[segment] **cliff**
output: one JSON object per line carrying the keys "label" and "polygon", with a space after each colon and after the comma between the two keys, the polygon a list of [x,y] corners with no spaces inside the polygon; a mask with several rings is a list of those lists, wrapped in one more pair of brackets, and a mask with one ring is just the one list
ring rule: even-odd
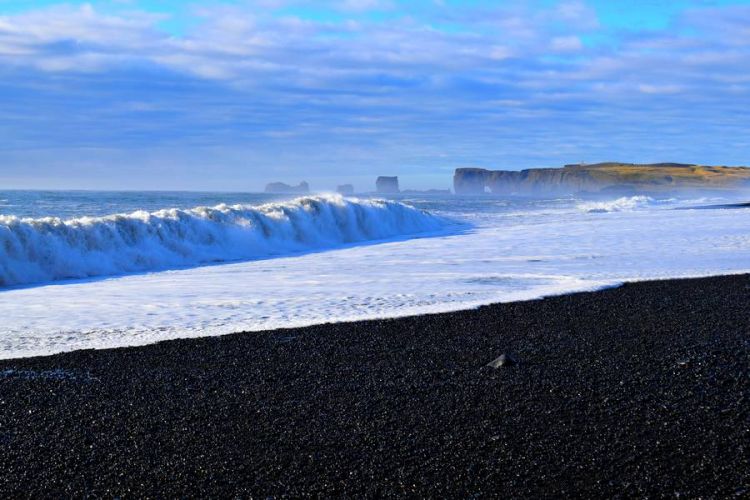
{"label": "cliff", "polygon": [[454,189],[456,194],[484,193],[488,190],[495,194],[543,194],[547,193],[568,194],[584,192],[592,193],[613,191],[628,192],[643,192],[666,191],[684,189],[728,189],[742,187],[750,188],[750,168],[744,167],[709,166],[672,163],[644,164],[634,164],[609,162],[589,165],[577,164],[566,165],[562,168],[542,168],[517,171],[490,170],[475,168],[457,168],[454,177]]}
{"label": "cliff", "polygon": [[398,177],[379,176],[376,181],[376,189],[377,193],[387,194],[400,193]]}
{"label": "cliff", "polygon": [[298,186],[293,186],[280,182],[275,182],[267,184],[265,190],[266,193],[297,193],[304,194],[309,193],[309,186],[307,182],[303,181]]}

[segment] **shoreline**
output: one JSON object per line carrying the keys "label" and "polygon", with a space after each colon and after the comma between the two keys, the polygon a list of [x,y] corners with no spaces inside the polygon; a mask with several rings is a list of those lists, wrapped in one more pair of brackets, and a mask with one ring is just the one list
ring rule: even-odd
{"label": "shoreline", "polygon": [[[148,340],[122,345],[110,345],[91,347],[80,347],[60,351],[46,352],[36,352],[6,357],[0,352],[0,362],[26,359],[43,358],[81,351],[103,351],[144,347],[164,342],[198,340],[213,337],[231,336],[241,334],[268,334],[285,331],[312,328],[321,326],[392,320],[467,312],[481,308],[518,303],[533,302],[552,298],[585,293],[594,293],[620,287],[625,285],[655,282],[664,282],[750,275],[750,270],[743,269],[720,274],[692,275],[664,278],[647,278],[635,280],[621,280],[601,281],[597,283],[564,291],[560,290],[547,293],[537,296],[524,296],[505,301],[487,302],[483,301],[473,302],[462,302],[454,305],[449,303],[435,305],[429,310],[422,311],[410,309],[394,314],[379,316],[356,318],[343,318],[327,322],[304,322],[287,326],[244,330],[240,329],[224,331],[216,334],[204,334],[169,337],[157,340]],[[441,305],[447,306],[444,310]]]}
{"label": "shoreline", "polygon": [[[750,274],[629,283],[615,287],[452,312],[165,341],[143,346],[65,352],[47,356],[0,360],[0,468],[0,491],[12,496],[157,495],[361,495],[526,496],[741,495],[750,493],[748,430],[750,335]],[[521,363],[496,369],[484,366],[502,353],[512,353]]]}

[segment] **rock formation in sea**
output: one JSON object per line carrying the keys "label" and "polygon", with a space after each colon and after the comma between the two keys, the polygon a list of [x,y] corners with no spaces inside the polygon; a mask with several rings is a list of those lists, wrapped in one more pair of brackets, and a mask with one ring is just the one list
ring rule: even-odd
{"label": "rock formation in sea", "polygon": [[376,189],[377,193],[386,194],[391,194],[400,192],[398,180],[398,176],[379,176],[376,181]]}
{"label": "rock formation in sea", "polygon": [[354,194],[354,188],[352,184],[342,184],[344,185],[339,185],[336,190],[339,194],[344,195],[350,195]]}
{"label": "rock formation in sea", "polygon": [[273,182],[266,185],[265,192],[268,193],[296,193],[305,194],[310,191],[308,182],[302,181],[299,185],[293,186],[286,184],[282,182]]}
{"label": "rock formation in sea", "polygon": [[609,162],[596,164],[572,164],[559,168],[538,168],[516,171],[463,168],[456,169],[454,176],[454,190],[456,194],[470,194],[483,193],[488,190],[494,194],[559,194],[613,192],[631,193],[668,191],[681,189],[708,190],[750,187],[750,167],[707,166],[672,163],[644,164],[634,164]]}

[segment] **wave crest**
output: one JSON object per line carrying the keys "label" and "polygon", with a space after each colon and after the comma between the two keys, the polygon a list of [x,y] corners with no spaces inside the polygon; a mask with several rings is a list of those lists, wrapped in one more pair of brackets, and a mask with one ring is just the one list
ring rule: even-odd
{"label": "wave crest", "polygon": [[638,195],[640,196],[622,197],[612,201],[586,202],[578,204],[578,209],[591,213],[603,213],[629,211],[648,205],[654,200],[647,196]]}
{"label": "wave crest", "polygon": [[321,195],[256,206],[238,205],[222,205],[189,209],[166,209],[151,213],[143,211],[100,217],[85,217],[67,220],[51,217],[36,219],[0,216],[0,286],[22,285],[57,280],[121,274],[199,265],[208,263],[255,259],[333,247],[349,243],[368,241],[438,230],[445,226],[446,221],[421,210],[393,201],[348,199],[332,195]]}

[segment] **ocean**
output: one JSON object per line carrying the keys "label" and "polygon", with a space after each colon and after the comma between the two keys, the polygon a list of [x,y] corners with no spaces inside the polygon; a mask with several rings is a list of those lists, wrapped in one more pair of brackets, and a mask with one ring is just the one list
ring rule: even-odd
{"label": "ocean", "polygon": [[240,193],[0,191],[0,358],[48,354],[78,349],[139,345],[164,340],[323,323],[448,311],[497,302],[534,299],[550,295],[603,288],[630,281],[750,272],[750,209],[690,209],[695,206],[735,201],[721,198],[631,196],[590,201],[572,196],[544,199],[405,194],[384,199],[372,196],[345,198],[330,194],[296,197]]}

